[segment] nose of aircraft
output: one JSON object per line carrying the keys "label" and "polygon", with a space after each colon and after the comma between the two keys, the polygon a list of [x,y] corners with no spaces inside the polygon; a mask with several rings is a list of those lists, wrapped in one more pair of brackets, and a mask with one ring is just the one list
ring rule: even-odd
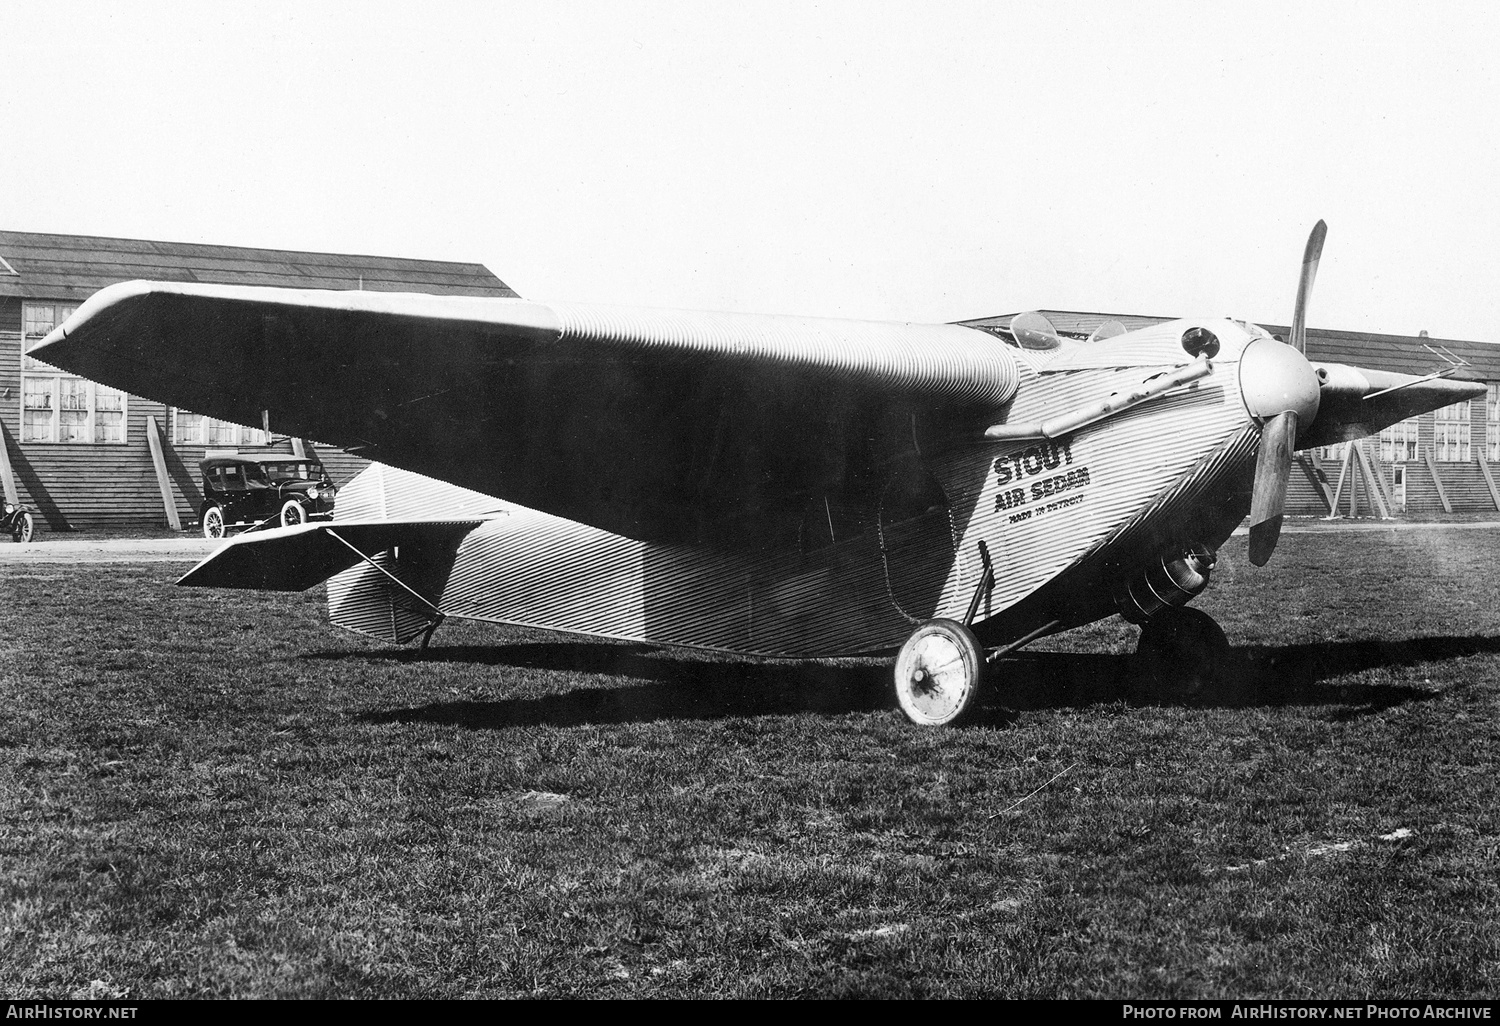
{"label": "nose of aircraft", "polygon": [[1319,377],[1307,359],[1293,347],[1268,338],[1252,341],[1242,353],[1239,369],[1239,380],[1243,401],[1252,416],[1263,422],[1288,412],[1296,413],[1298,424],[1312,424],[1319,410],[1321,393]]}
{"label": "nose of aircraft", "polygon": [[1279,534],[1292,460],[1300,425],[1313,423],[1320,409],[1321,390],[1318,374],[1298,349],[1266,337],[1251,342],[1242,353],[1239,370],[1242,397],[1249,413],[1261,424],[1261,435],[1252,494],[1249,557],[1253,565],[1264,566],[1274,550]]}

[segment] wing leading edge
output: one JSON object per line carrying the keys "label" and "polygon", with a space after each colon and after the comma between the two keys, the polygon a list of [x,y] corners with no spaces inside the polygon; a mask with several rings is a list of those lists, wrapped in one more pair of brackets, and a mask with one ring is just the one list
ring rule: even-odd
{"label": "wing leading edge", "polygon": [[1021,373],[1007,344],[966,327],[535,303],[521,300],[128,281],[97,293],[32,354],[43,361],[136,394],[239,423],[271,422],[273,429],[341,446],[370,458],[641,540],[773,545],[811,502],[877,496],[887,464],[912,450],[914,423],[991,412],[1013,398]]}

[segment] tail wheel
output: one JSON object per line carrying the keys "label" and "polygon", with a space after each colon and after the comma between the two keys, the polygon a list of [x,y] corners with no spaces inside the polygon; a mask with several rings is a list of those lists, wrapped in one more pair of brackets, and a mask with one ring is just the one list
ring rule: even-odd
{"label": "tail wheel", "polygon": [[1192,700],[1219,678],[1229,651],[1229,643],[1223,630],[1212,617],[1196,609],[1182,607],[1168,609],[1153,617],[1142,629],[1137,648],[1139,678],[1159,696],[1180,701]]}
{"label": "tail wheel", "polygon": [[949,726],[961,723],[977,709],[986,667],[983,651],[972,632],[957,621],[938,619],[924,623],[917,628],[902,647],[897,657],[894,670],[896,697],[902,711],[913,723],[925,726]]}
{"label": "tail wheel", "polygon": [[32,514],[23,510],[19,515],[14,526],[12,533],[14,541],[18,543],[29,543],[35,536],[35,524]]}
{"label": "tail wheel", "polygon": [[211,506],[202,513],[202,530],[205,538],[213,540],[223,539],[225,532],[225,524],[223,512],[220,506]]}
{"label": "tail wheel", "polygon": [[283,527],[295,526],[306,522],[307,518],[306,512],[303,506],[295,500],[288,500],[283,505],[280,515],[280,522]]}

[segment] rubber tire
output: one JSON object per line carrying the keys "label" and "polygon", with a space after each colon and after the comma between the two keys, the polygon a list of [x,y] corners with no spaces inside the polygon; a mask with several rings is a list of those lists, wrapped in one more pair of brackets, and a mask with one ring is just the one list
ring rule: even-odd
{"label": "rubber tire", "polygon": [[1223,630],[1213,618],[1197,609],[1182,607],[1162,611],[1142,628],[1136,654],[1138,679],[1151,693],[1143,696],[1176,701],[1192,701],[1217,681],[1223,669],[1229,649],[1229,643]]}
{"label": "rubber tire", "polygon": [[280,526],[288,527],[304,524],[308,518],[305,508],[295,500],[287,500],[282,507],[279,517]]}
{"label": "rubber tire", "polygon": [[35,537],[35,521],[30,511],[21,511],[17,519],[15,527],[12,533],[13,540],[17,543],[28,543]]}
{"label": "rubber tire", "polygon": [[938,619],[921,624],[900,649],[894,667],[894,684],[897,703],[908,720],[920,726],[945,727],[958,725],[971,718],[979,706],[987,667],[983,651],[973,633],[962,624],[952,620]]}
{"label": "rubber tire", "polygon": [[205,538],[211,540],[220,540],[225,537],[226,529],[223,511],[221,507],[214,505],[204,510],[202,517],[202,531]]}

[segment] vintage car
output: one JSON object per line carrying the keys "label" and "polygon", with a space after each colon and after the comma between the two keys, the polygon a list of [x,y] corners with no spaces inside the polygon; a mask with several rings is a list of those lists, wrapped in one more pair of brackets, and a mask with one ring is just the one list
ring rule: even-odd
{"label": "vintage car", "polygon": [[320,463],[314,459],[288,455],[210,457],[200,462],[204,499],[199,513],[204,537],[213,539],[222,538],[229,528],[248,526],[290,526],[314,519],[328,519],[332,515],[336,490]]}

